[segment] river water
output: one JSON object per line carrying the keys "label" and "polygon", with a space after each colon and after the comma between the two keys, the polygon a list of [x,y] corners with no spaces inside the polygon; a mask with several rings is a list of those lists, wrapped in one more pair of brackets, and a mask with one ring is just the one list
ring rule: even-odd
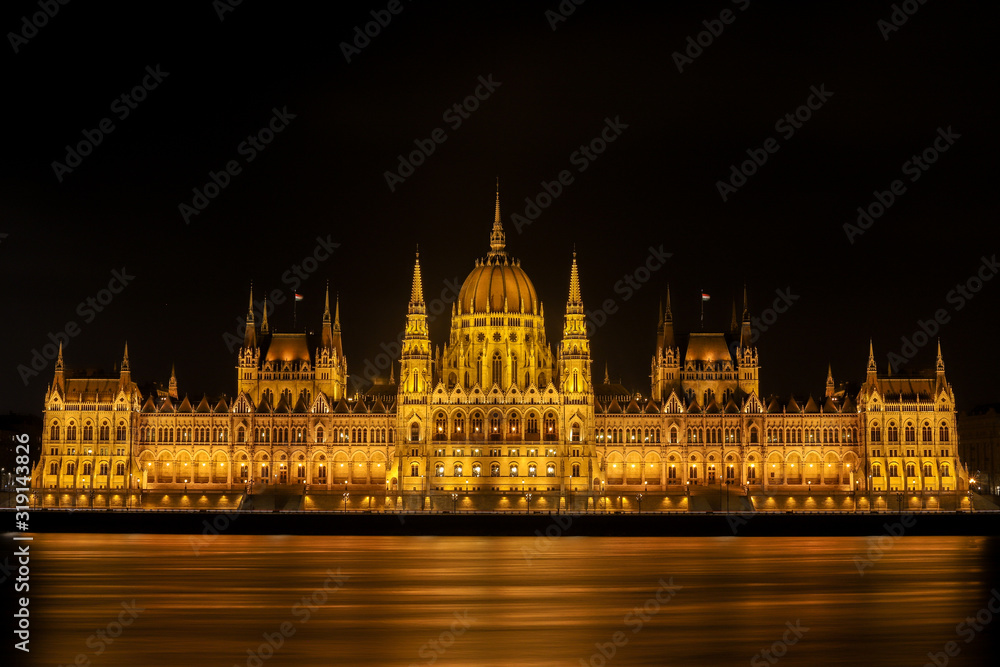
{"label": "river water", "polygon": [[31,547],[32,665],[159,666],[204,665],[568,665],[925,665],[929,652],[950,665],[996,664],[995,624],[987,603],[998,585],[997,538],[973,537],[794,538],[392,537],[215,536],[58,534],[37,536]]}

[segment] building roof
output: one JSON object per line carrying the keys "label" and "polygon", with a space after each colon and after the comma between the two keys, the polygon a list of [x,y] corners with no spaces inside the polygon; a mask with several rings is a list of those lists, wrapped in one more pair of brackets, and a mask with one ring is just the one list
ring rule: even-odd
{"label": "building roof", "polygon": [[306,333],[273,333],[265,357],[265,361],[311,361]]}
{"label": "building roof", "polygon": [[684,358],[685,363],[689,361],[705,361],[713,363],[719,361],[733,361],[724,333],[706,333],[698,332],[689,334],[687,347]]}

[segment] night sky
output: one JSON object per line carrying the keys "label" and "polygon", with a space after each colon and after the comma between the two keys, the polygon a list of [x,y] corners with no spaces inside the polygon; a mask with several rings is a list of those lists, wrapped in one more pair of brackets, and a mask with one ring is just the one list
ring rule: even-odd
{"label": "night sky", "polygon": [[[299,290],[298,326],[319,330],[325,281],[339,295],[348,370],[357,377],[404,326],[415,248],[419,244],[426,298],[447,298],[489,248],[497,176],[509,252],[520,260],[544,303],[549,342],[559,340],[574,243],[588,311],[611,299],[615,310],[591,337],[597,380],[607,363],[613,379],[646,393],[659,302],[670,282],[677,329],[698,330],[700,292],[706,290],[705,330],[728,329],[733,300],[748,284],[751,312],[769,322],[758,339],[763,394],[821,394],[829,362],[837,382],[863,380],[870,337],[882,372],[891,353],[911,352],[914,368],[932,368],[937,334],[961,409],[997,400],[999,281],[992,261],[998,248],[996,18],[975,2],[902,3],[916,12],[895,29],[892,3],[766,3],[753,0],[629,5],[608,2],[474,3],[281,3],[247,0],[219,16],[223,3],[68,3],[36,30],[23,22],[40,11],[36,1],[15,0],[2,7],[5,136],[0,154],[0,272],[4,307],[0,411],[39,412],[54,362],[37,360],[39,375],[21,378],[57,331],[73,330],[64,353],[68,367],[115,369],[127,339],[134,380],[165,382],[175,362],[182,394],[233,394],[235,357],[226,341],[246,313],[249,286],[285,297],[269,318],[274,330],[292,329],[291,290]],[[388,184],[386,173],[433,136],[442,139],[411,173]],[[528,225],[529,204],[565,171],[566,185]],[[937,313],[948,322],[913,351],[902,344]],[[182,212],[212,178],[229,182],[196,214]],[[844,230],[878,199],[894,201],[866,229]],[[293,272],[321,246],[340,244],[303,279]],[[719,183],[755,155],[744,184],[721,193]],[[652,249],[672,256],[648,277],[644,268]],[[355,47],[356,30],[376,32],[372,10],[389,23]],[[430,327],[436,345],[447,340],[446,316]],[[247,141],[270,123],[281,129],[256,146]],[[119,294],[104,292],[117,271],[127,282]],[[928,163],[912,163],[938,140]],[[86,300],[113,297],[96,311]],[[783,312],[766,314],[777,298]]]}

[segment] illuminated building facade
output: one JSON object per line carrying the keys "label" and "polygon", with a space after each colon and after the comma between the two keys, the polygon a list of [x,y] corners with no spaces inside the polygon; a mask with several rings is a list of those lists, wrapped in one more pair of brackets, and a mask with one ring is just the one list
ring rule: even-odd
{"label": "illuminated building facade", "polygon": [[658,319],[649,396],[643,397],[609,381],[595,383],[577,260],[572,258],[561,337],[553,352],[544,328],[544,309],[527,274],[507,252],[498,195],[488,254],[474,265],[453,306],[448,341],[435,348],[429,337],[419,255],[414,265],[397,385],[393,377],[362,394],[347,396],[347,361],[342,348],[339,303],[331,314],[328,289],[320,336],[270,331],[265,311],[258,328],[251,305],[237,365],[237,394],[231,398],[180,398],[173,372],[166,391],[142,391],[132,379],[126,349],[118,378],[70,377],[60,354],[45,400],[43,455],[33,475],[34,488],[51,492],[131,489],[259,492],[262,487],[320,494],[378,498],[378,507],[415,509],[463,504],[466,508],[594,508],[608,496],[659,499],[652,507],[683,509],[679,501],[702,488],[729,486],[747,495],[872,492],[954,493],[968,488],[968,475],[957,459],[954,394],[947,380],[939,345],[936,370],[924,378],[880,376],[870,347],[866,379],[860,390],[838,389],[829,372],[823,397],[760,397],[758,359],[746,297],[741,322],[734,318],[729,332],[675,334],[669,295]]}

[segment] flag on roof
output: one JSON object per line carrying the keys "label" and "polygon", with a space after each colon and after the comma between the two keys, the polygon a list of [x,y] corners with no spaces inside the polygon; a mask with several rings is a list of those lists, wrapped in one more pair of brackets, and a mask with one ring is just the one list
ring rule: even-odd
{"label": "flag on roof", "polygon": [[294,298],[296,302],[301,301],[303,300],[304,296],[298,293],[294,293]]}
{"label": "flag on roof", "polygon": [[704,292],[702,292],[701,298],[702,296],[702,301],[708,301],[710,300],[710,296],[708,293]]}

